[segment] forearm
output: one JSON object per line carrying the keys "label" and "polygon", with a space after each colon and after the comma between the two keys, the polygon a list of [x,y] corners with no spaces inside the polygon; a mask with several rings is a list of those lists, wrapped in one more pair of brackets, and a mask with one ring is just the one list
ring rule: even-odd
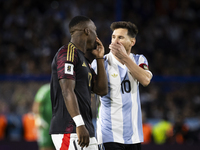
{"label": "forearm", "polygon": [[104,65],[104,59],[97,59],[97,80],[94,86],[94,92],[99,95],[102,96],[107,94],[108,92],[108,84],[107,77]]}
{"label": "forearm", "polygon": [[74,92],[72,91],[65,91],[64,93],[63,91],[63,96],[66,107],[69,113],[72,118],[78,115],[80,115],[79,107],[78,104],[76,96]]}
{"label": "forearm", "polygon": [[62,91],[62,93],[66,107],[68,111],[72,118],[75,116],[79,115],[80,113],[78,103],[76,96],[74,92],[75,82],[74,80],[62,79],[60,80],[59,81]]}
{"label": "forearm", "polygon": [[79,107],[78,103],[77,98],[74,92],[75,85],[75,81],[67,79],[63,79],[59,80],[61,86],[62,92],[62,93],[66,107],[69,113],[76,125],[76,131],[78,138],[78,143],[81,147],[88,146],[89,142],[89,134],[85,126],[85,124],[81,115],[80,114]]}
{"label": "forearm", "polygon": [[126,59],[123,59],[123,63],[126,65],[130,72],[132,76],[140,82],[143,86],[147,86],[150,83],[152,76],[149,72],[145,70],[140,67],[134,62],[133,61],[130,57],[126,57]]}

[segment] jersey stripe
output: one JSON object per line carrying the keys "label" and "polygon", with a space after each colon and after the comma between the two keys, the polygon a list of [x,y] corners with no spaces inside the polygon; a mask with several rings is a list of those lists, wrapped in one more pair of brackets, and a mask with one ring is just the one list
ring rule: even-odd
{"label": "jersey stripe", "polygon": [[70,43],[68,44],[67,57],[67,62],[69,59],[69,55],[70,47]]}
{"label": "jersey stripe", "polygon": [[74,52],[75,46],[71,43],[70,42],[68,46],[67,57],[67,61],[69,61],[73,62],[74,60]]}
{"label": "jersey stripe", "polygon": [[74,60],[74,51],[75,47],[73,47],[72,58],[72,63]]}
{"label": "jersey stripe", "polygon": [[[112,102],[111,109],[111,115],[112,129],[113,133],[114,141],[118,142],[123,141],[123,140],[122,136],[118,136],[120,135],[118,134],[123,135],[123,114],[121,109],[123,104],[122,104],[121,89],[121,81],[119,69],[118,68],[120,67],[116,67],[116,69],[113,68],[109,66],[109,74],[111,75],[110,78],[111,78],[110,83],[112,83],[112,86],[109,87],[113,90],[111,90],[111,99],[115,100]],[[117,75],[117,77],[112,77],[113,73]],[[115,87],[113,87],[113,83],[115,83]]]}
{"label": "jersey stripe", "polygon": [[[107,139],[108,138],[112,140],[113,140],[112,125],[110,121],[111,119],[111,101],[106,98],[107,97],[110,97],[110,91],[107,96],[106,94],[106,97],[101,97],[101,99],[105,99],[100,101],[103,103],[101,103],[100,112],[99,111],[100,115],[100,119],[102,115],[103,116],[107,119],[103,120],[100,120],[101,123],[100,128],[100,132],[101,134],[98,135],[100,139],[98,140],[102,140],[101,142],[103,141],[104,143]],[[108,86],[110,86],[110,78],[108,74]],[[103,133],[103,135],[107,134],[109,136],[107,137],[103,136],[102,135]],[[101,139],[101,135],[102,137]],[[102,110],[104,111],[101,111]]]}
{"label": "jersey stripe", "polygon": [[[122,111],[118,111],[121,109],[122,105],[120,90],[121,90],[120,85],[121,83],[120,76],[118,68],[117,67],[115,71],[115,69],[109,66],[108,66],[110,81],[110,90],[111,88],[110,95],[111,99],[115,100],[114,101],[110,100],[111,102],[111,121],[112,126],[111,130],[113,135],[113,140],[117,142],[124,139],[120,139],[122,138],[115,133],[123,134],[123,128]],[[113,87],[113,83],[114,83],[119,86],[117,86]],[[116,76],[113,76],[114,75]]]}
{"label": "jersey stripe", "polygon": [[72,58],[73,46],[71,46],[70,53],[70,61],[72,61]]}
{"label": "jersey stripe", "polygon": [[[142,114],[141,113],[140,98],[139,89],[139,82],[131,82],[131,87],[136,87],[132,89],[131,96],[133,100],[135,100],[132,104],[132,111],[131,109],[133,117],[131,118],[136,118],[132,120],[133,127],[137,127],[138,128],[133,128],[132,142],[133,141],[135,142],[133,143],[142,142],[143,140],[142,123],[141,118]],[[135,63],[138,65],[140,65],[140,63],[144,63],[145,62],[148,66],[148,63],[146,59],[143,55],[140,55],[136,54],[138,55],[131,54],[132,61],[133,60],[135,60]],[[132,77],[129,73],[129,78],[133,78]]]}
{"label": "jersey stripe", "polygon": [[[123,121],[122,119],[123,125],[123,136],[124,144],[127,144],[132,143],[132,139],[130,138],[131,137],[129,136],[133,134],[133,129],[129,127],[132,127],[132,113],[130,113],[132,109],[131,109],[130,105],[132,105],[132,99],[130,91],[128,94],[129,89],[130,90],[129,88],[131,88],[130,82],[129,81],[128,83],[129,79],[127,68],[124,68],[124,69],[120,67],[118,67],[119,69],[120,75],[123,81],[127,81],[128,82],[123,82],[123,84],[121,84],[121,85],[123,89],[123,93],[121,89],[121,97],[123,106],[121,112],[122,110],[123,116]],[[130,87],[129,86],[130,84]]]}
{"label": "jersey stripe", "polygon": [[62,144],[60,150],[68,150],[69,149],[70,141],[70,134],[64,134],[62,141]]}

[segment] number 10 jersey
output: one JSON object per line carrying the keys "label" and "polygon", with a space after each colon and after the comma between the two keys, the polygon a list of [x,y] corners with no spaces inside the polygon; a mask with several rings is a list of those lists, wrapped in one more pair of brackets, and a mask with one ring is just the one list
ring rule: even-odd
{"label": "number 10 jersey", "polygon": [[[101,104],[99,111],[99,117],[97,121],[97,135],[98,143],[101,144],[101,143],[114,142],[125,144],[130,144],[139,143],[143,142],[142,119],[139,91],[139,82],[135,79],[133,77],[130,73],[127,67],[119,62],[114,56],[111,52],[104,56],[104,62],[108,80],[108,93],[106,96],[100,97]],[[143,55],[136,55],[131,53],[130,56],[131,58],[137,65],[150,72],[148,69],[148,63],[146,59]],[[96,60],[92,64],[93,69],[96,70]]]}

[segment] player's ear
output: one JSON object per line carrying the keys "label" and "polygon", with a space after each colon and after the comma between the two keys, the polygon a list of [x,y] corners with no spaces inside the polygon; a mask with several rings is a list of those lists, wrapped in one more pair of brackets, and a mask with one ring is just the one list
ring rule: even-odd
{"label": "player's ear", "polygon": [[85,28],[84,31],[85,34],[88,35],[90,34],[90,32],[89,28]]}
{"label": "player's ear", "polygon": [[131,45],[134,46],[136,42],[136,38],[131,38]]}

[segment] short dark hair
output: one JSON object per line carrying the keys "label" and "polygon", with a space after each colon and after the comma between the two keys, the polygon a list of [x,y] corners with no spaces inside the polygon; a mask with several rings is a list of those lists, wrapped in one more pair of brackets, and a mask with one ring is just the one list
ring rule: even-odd
{"label": "short dark hair", "polygon": [[122,21],[118,21],[120,22],[113,22],[110,27],[113,32],[114,30],[119,28],[123,28],[128,30],[128,35],[133,38],[137,38],[136,37],[138,33],[138,29],[136,25],[130,22]]}
{"label": "short dark hair", "polygon": [[78,24],[83,22],[87,22],[91,20],[87,17],[85,16],[76,16],[73,18],[72,19],[69,24],[69,30]]}

